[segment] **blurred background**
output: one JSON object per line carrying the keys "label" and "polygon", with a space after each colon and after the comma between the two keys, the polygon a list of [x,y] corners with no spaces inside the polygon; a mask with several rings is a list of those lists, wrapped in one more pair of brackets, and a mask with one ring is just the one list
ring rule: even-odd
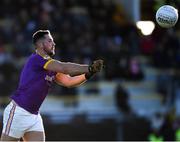
{"label": "blurred background", "polygon": [[42,29],[46,29],[50,30],[56,43],[56,54],[55,58],[65,62],[67,61],[79,63],[90,63],[96,59],[104,59],[106,64],[105,70],[81,86],[69,89],[54,84],[54,85],[41,108],[41,112],[44,122],[47,140],[109,140],[113,141],[118,140],[132,140],[155,141],[180,140],[180,36],[180,26],[179,22],[172,29],[166,29],[159,27],[155,21],[155,13],[158,8],[166,3],[180,9],[180,0],[27,0],[1,0],[0,3],[0,131],[2,128],[2,117],[4,108],[9,102],[9,97],[17,87],[19,78],[20,72],[27,58],[34,50],[31,41],[32,34],[37,30]]}

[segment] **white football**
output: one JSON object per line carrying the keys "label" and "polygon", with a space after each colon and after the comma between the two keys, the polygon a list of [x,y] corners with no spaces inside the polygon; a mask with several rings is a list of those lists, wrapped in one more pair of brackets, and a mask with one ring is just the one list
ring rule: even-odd
{"label": "white football", "polygon": [[177,23],[178,19],[178,10],[172,6],[168,5],[164,5],[162,6],[157,10],[156,15],[156,20],[159,25],[164,28],[168,28],[172,27]]}

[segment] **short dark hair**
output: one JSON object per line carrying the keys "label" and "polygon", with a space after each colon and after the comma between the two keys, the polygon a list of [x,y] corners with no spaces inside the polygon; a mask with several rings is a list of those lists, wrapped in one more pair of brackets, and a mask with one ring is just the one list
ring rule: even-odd
{"label": "short dark hair", "polygon": [[37,31],[33,34],[32,39],[33,44],[34,44],[40,39],[44,38],[44,35],[49,34],[50,34],[50,31],[48,30],[39,30]]}

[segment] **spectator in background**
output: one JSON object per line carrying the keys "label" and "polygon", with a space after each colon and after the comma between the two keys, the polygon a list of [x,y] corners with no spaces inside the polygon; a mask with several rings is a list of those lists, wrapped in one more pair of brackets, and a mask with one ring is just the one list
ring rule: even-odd
{"label": "spectator in background", "polygon": [[126,115],[128,115],[132,113],[131,106],[130,108],[129,101],[129,95],[126,89],[124,88],[120,85],[118,86],[117,86],[115,94],[116,105],[119,111]]}
{"label": "spectator in background", "polygon": [[163,34],[161,39],[159,40],[158,45],[155,49],[154,56],[154,63],[156,67],[165,68],[178,68],[179,66],[179,56],[180,48],[180,44],[179,40],[177,36],[174,32],[173,30],[168,30],[167,32]]}
{"label": "spectator in background", "polygon": [[160,112],[157,112],[152,119],[151,124],[151,133],[149,135],[148,139],[151,141],[171,141],[175,140],[175,132],[174,132],[171,117],[172,114],[170,113],[164,114]]}
{"label": "spectator in background", "polygon": [[137,57],[133,57],[131,58],[130,58],[129,62],[128,66],[129,64],[127,72],[127,79],[129,80],[138,81],[143,79],[144,75],[140,65],[140,63]]}
{"label": "spectator in background", "polygon": [[165,141],[174,141],[175,139],[175,132],[173,128],[173,120],[171,118],[172,116],[170,115],[172,115],[169,111],[164,117],[164,121],[161,127],[160,132],[162,136],[163,136]]}
{"label": "spectator in background", "polygon": [[140,42],[140,46],[142,54],[146,55],[147,56],[152,56],[154,52],[155,48],[155,42],[152,36],[144,36],[146,37],[142,37]]}
{"label": "spectator in background", "polygon": [[164,122],[164,117],[162,113],[158,112],[156,113],[155,114],[152,118],[151,121],[151,130],[149,135],[147,139],[150,141],[154,142],[155,141],[160,141],[160,142],[164,141],[164,138],[160,131],[162,126]]}

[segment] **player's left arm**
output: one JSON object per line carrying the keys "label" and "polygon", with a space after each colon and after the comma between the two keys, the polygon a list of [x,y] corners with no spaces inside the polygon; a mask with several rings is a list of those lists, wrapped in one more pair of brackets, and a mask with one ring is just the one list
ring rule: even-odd
{"label": "player's left arm", "polygon": [[55,81],[56,83],[65,87],[71,88],[74,87],[78,86],[82,84],[87,81],[87,79],[85,75],[85,74],[80,75],[71,77],[70,75],[65,74],[61,73],[57,73],[55,77]]}

